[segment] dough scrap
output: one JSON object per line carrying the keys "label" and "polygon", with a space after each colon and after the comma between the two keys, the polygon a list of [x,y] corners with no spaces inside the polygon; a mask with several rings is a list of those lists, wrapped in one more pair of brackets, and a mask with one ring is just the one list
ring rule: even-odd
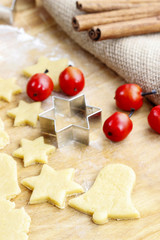
{"label": "dough scrap", "polygon": [[19,86],[15,84],[16,79],[12,78],[8,79],[4,79],[0,78],[0,99],[7,101],[7,102],[11,102],[12,98],[12,95],[18,94],[22,92],[22,90]]}
{"label": "dough scrap", "polygon": [[28,189],[33,190],[30,200],[29,204],[34,204],[46,202],[49,202],[53,204],[59,208],[65,208],[65,202],[66,196],[78,193],[82,193],[83,189],[80,185],[73,181],[75,170],[72,168],[56,171],[48,165],[44,164],[41,171],[40,175],[23,179],[21,183],[28,188]]}
{"label": "dough scrap", "polygon": [[4,124],[2,120],[0,118],[0,149],[3,149],[6,145],[10,143],[10,139],[8,134],[7,133],[4,128]]}
{"label": "dough scrap", "polygon": [[28,77],[29,77],[37,73],[44,73],[47,68],[50,71],[46,74],[49,76],[50,76],[54,83],[54,89],[55,91],[59,91],[60,90],[59,81],[59,76],[62,71],[67,67],[68,67],[69,63],[68,59],[61,59],[52,61],[46,57],[43,56],[39,58],[37,64],[27,67],[23,70],[23,74]]}
{"label": "dough scrap", "polygon": [[15,203],[8,201],[9,200],[0,199],[0,239],[3,240],[26,240],[28,239],[28,235],[27,234],[29,231],[30,224],[31,220],[29,216],[25,211],[24,208],[16,209],[15,208]]}
{"label": "dough scrap", "polygon": [[13,198],[21,192],[21,191],[18,184],[17,175],[17,165],[13,158],[7,154],[3,153],[0,153],[0,198],[4,198],[9,200]]}
{"label": "dough scrap", "polygon": [[109,164],[101,170],[96,179],[93,185],[89,190],[89,191],[76,198],[74,198],[69,201],[69,205],[74,208],[82,212],[92,215],[92,219],[94,223],[99,224],[103,224],[107,222],[108,218],[115,219],[132,219],[141,217],[139,213],[134,206],[131,199],[131,194],[133,186],[135,182],[136,177],[134,171],[129,167],[122,164]]}
{"label": "dough scrap", "polygon": [[42,111],[41,107],[41,103],[40,102],[28,103],[22,100],[19,102],[19,106],[15,108],[8,111],[7,114],[9,117],[14,118],[15,118],[14,122],[14,126],[29,125],[33,127],[36,127],[37,122],[38,118],[38,116]]}
{"label": "dough scrap", "polygon": [[48,158],[47,154],[51,153],[51,152],[55,151],[56,148],[54,146],[47,144],[44,143],[44,138],[42,137],[40,137],[32,141],[31,140],[23,139],[21,141],[21,148],[19,148],[13,152],[13,156],[16,157],[23,159],[24,163],[24,167],[26,167],[36,163],[48,163]]}

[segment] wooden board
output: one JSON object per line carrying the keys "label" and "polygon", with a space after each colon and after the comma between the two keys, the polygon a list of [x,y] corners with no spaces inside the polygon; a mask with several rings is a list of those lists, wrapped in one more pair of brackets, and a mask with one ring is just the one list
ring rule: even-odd
{"label": "wooden board", "polygon": [[[21,194],[14,199],[17,207],[25,207],[32,220],[29,236],[29,240],[60,240],[64,239],[71,240],[104,240],[117,240],[121,239],[126,240],[158,240],[160,236],[160,150],[159,144],[160,136],[152,131],[149,127],[147,121],[147,116],[153,105],[145,101],[144,105],[140,110],[136,112],[132,118],[134,126],[133,131],[127,139],[119,143],[113,143],[105,139],[101,129],[95,129],[91,134],[91,139],[90,146],[86,146],[77,144],[59,149],[49,157],[49,165],[57,170],[70,167],[76,168],[76,173],[75,180],[83,186],[87,191],[93,183],[100,169],[109,163],[123,163],[133,168],[137,176],[136,184],[132,195],[135,206],[141,212],[141,219],[129,221],[117,221],[111,220],[105,225],[99,226],[92,223],[90,216],[81,213],[67,206],[63,211],[47,203],[34,205],[28,205],[31,192],[21,185]],[[109,115],[118,110],[115,105],[114,98],[115,89],[120,85],[124,83],[123,80],[92,56],[83,50],[67,37],[46,12],[43,8],[36,9],[32,4],[28,6],[25,0],[23,10],[17,12],[15,15],[14,27],[23,28],[26,32],[34,37],[32,38],[21,30],[12,29],[6,26],[0,26],[0,76],[5,78],[13,76],[17,77],[18,82],[22,87],[24,91],[21,95],[14,97],[11,104],[0,101],[0,117],[4,120],[5,126],[11,138],[11,144],[1,151],[10,154],[18,147],[22,137],[30,139],[40,136],[39,123],[35,129],[28,127],[13,127],[13,121],[5,115],[7,110],[17,106],[19,100],[23,99],[30,102],[25,92],[26,80],[21,74],[22,68],[35,62],[39,56],[44,55],[54,58],[68,57],[76,66],[83,70],[86,78],[86,85],[84,91],[88,103],[92,105],[101,107],[103,110],[103,122]],[[14,158],[18,165],[18,177],[19,183],[25,177],[38,175],[41,169],[42,165],[37,165],[25,168],[24,169],[22,160]],[[51,105],[52,101],[48,100],[43,105],[44,110]]]}

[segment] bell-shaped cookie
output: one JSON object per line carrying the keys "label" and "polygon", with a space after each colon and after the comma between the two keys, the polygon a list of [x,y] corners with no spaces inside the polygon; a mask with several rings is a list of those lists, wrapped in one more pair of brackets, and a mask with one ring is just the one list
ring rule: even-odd
{"label": "bell-shaped cookie", "polygon": [[134,171],[129,167],[122,164],[109,164],[101,170],[96,179],[93,185],[89,190],[89,191],[76,198],[74,198],[69,201],[69,205],[74,208],[82,212],[92,215],[92,218],[95,224],[103,224],[107,222],[108,218],[115,219],[132,219],[141,217],[139,213],[134,206],[131,199],[131,194],[133,186],[135,182],[136,177]]}

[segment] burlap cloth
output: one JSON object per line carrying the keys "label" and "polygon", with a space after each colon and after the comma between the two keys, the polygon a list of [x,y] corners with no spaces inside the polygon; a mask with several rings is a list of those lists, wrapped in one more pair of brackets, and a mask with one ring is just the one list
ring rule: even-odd
{"label": "burlap cloth", "polygon": [[[137,83],[142,87],[144,91],[149,91],[153,89],[157,89],[160,94],[159,84],[160,86],[160,34],[154,34],[132,37],[123,38],[115,40],[107,40],[99,42],[94,42],[89,39],[87,32],[75,32],[72,27],[71,21],[72,17],[81,13],[76,9],[75,4],[76,0],[43,0],[43,4],[46,9],[66,33],[75,41],[82,47],[89,52],[99,59],[109,67],[117,73],[128,82]],[[149,96],[150,100],[156,104],[160,104],[160,95]]]}

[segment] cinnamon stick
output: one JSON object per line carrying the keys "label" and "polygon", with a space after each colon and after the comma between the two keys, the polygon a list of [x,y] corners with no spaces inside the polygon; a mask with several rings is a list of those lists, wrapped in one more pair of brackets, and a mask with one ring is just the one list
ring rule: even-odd
{"label": "cinnamon stick", "polygon": [[137,19],[150,17],[160,15],[160,3],[158,4],[157,2],[156,6],[147,7],[139,8],[128,9],[118,10],[100,13],[87,14],[83,15],[79,15],[73,18],[72,21],[73,28],[77,31],[84,31],[89,29],[93,27],[93,26],[102,25],[110,23],[119,22],[124,21]]}
{"label": "cinnamon stick", "polygon": [[148,34],[153,33],[160,32],[160,16],[158,16],[156,17],[148,18],[137,20],[123,22],[117,23],[108,24],[94,27],[89,31],[89,35],[92,40],[98,41],[107,39],[118,38],[124,37],[137,35]]}
{"label": "cinnamon stick", "polygon": [[153,4],[151,3],[159,2],[159,0],[78,0],[77,2],[76,0],[76,5],[79,10],[83,10],[86,5],[87,7],[89,3],[91,5],[92,3],[96,4],[95,3],[99,4],[98,3],[100,4],[113,3],[125,3],[125,4],[129,3],[140,4],[144,3],[148,3]]}
{"label": "cinnamon stick", "polygon": [[[128,1],[124,2],[118,1],[112,1],[110,0],[110,2],[108,1],[77,1],[76,4],[77,8],[82,11],[84,11],[90,13],[100,12],[107,11],[123,9],[126,9],[140,7],[146,7],[149,3],[151,6],[151,3],[145,2],[139,3]],[[159,1],[153,1],[152,4],[152,6]]]}
{"label": "cinnamon stick", "polygon": [[101,3],[112,2],[127,3],[148,3],[159,2],[159,0],[77,0],[78,3],[82,3],[82,4],[86,2],[93,3],[94,2],[95,3],[96,2]]}

